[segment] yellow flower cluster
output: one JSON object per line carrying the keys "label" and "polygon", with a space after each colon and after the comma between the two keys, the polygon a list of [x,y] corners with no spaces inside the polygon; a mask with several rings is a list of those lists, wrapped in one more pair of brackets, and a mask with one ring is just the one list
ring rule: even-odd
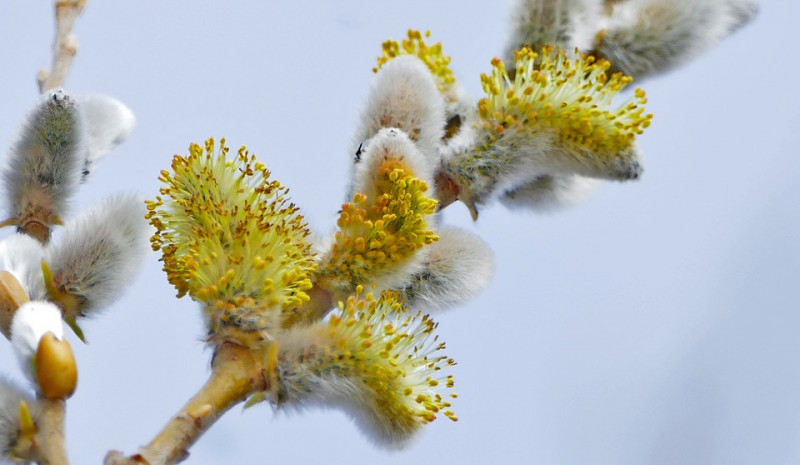
{"label": "yellow flower cluster", "polygon": [[428,225],[427,218],[435,212],[436,201],[426,196],[427,186],[425,182],[415,177],[398,160],[389,159],[379,164],[373,195],[355,194],[351,203],[344,204],[337,223],[338,228],[333,246],[323,261],[319,274],[338,289],[351,291],[357,284],[365,284],[380,280],[410,259],[421,248],[439,239]]}
{"label": "yellow flower cluster", "polygon": [[375,300],[370,293],[360,299],[363,289],[357,287],[355,295],[351,295],[345,304],[340,304],[341,314],[331,316],[329,323],[330,331],[338,337],[337,348],[339,353],[336,359],[353,357],[351,367],[375,395],[376,407],[389,418],[399,421],[415,419],[424,423],[433,421],[439,412],[453,420],[457,420],[452,411],[446,409],[451,405],[434,389],[441,385],[448,389],[453,387],[453,375],[440,376],[438,372],[445,366],[454,365],[454,361],[443,355],[434,355],[445,348],[445,344],[432,334],[438,325],[427,315],[406,313],[397,300],[389,293]]}
{"label": "yellow flower cluster", "polygon": [[243,309],[256,309],[260,312],[276,312],[299,305],[310,299],[306,293],[312,286],[309,276],[316,267],[305,239],[309,232],[298,210],[287,198],[287,190],[276,181],[269,181],[269,170],[242,146],[233,160],[227,160],[228,149],[223,138],[216,154],[214,139],[208,139],[204,148],[196,144],[190,146],[188,156],[175,155],[172,164],[172,173],[163,170],[159,179],[165,184],[154,201],[148,201],[148,218],[157,231],[151,239],[153,249],[162,251],[165,271],[181,297],[187,293],[194,299],[208,304],[209,308],[225,309],[241,313]]}
{"label": "yellow flower cluster", "polygon": [[[414,55],[425,63],[435,78],[440,92],[444,95],[448,95],[450,88],[455,82],[455,78],[449,66],[451,58],[442,54],[442,44],[438,42],[430,46],[426,44],[421,31],[409,30],[407,34],[408,38],[401,41],[387,40],[382,45],[383,55],[378,58],[378,66],[372,69],[375,73],[387,62],[400,55]],[[430,31],[426,31],[425,37],[430,37]]]}
{"label": "yellow flower cluster", "polygon": [[633,98],[615,110],[609,110],[613,97],[632,81],[631,77],[618,73],[608,76],[609,62],[585,55],[570,59],[563,50],[545,46],[539,55],[526,46],[515,53],[516,71],[513,81],[509,78],[502,60],[495,58],[492,62],[493,69],[490,75],[481,75],[482,86],[488,97],[479,100],[478,109],[488,139],[483,141],[484,150],[493,144],[510,128],[520,131],[526,128],[533,132],[544,127],[555,129],[562,143],[575,144],[597,154],[613,154],[630,149],[636,136],[649,126],[653,114],[644,114],[645,92],[637,88]]}
{"label": "yellow flower cluster", "polygon": [[[373,431],[389,441],[403,441],[422,425],[435,420],[440,413],[453,421],[458,419],[450,409],[450,399],[457,397],[455,393],[441,393],[452,388],[454,383],[452,375],[443,375],[441,370],[456,363],[440,353],[446,347],[433,333],[437,326],[428,315],[412,314],[402,307],[393,293],[386,293],[376,300],[370,292],[363,297],[363,287],[358,286],[356,294],[350,295],[346,302],[339,304],[340,311],[318,327],[319,339],[306,348],[281,353],[276,368],[277,372],[278,390],[273,394],[278,404],[301,401],[307,396],[336,396],[339,390],[345,391],[347,404],[358,409],[361,414],[354,417],[367,418]],[[326,386],[320,394],[314,391]]]}

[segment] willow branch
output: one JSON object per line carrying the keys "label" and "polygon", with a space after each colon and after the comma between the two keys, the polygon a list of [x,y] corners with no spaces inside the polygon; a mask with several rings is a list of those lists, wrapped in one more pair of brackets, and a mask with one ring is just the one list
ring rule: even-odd
{"label": "willow branch", "polygon": [[226,412],[235,405],[243,401],[252,393],[263,391],[268,387],[263,362],[255,357],[253,351],[244,347],[230,343],[224,343],[218,347],[213,360],[211,376],[197,394],[171,419],[157,436],[146,446],[141,448],[137,454],[127,457],[114,450],[106,456],[105,465],[130,465],[134,464],[165,465],[179,462],[188,457],[188,449]]}
{"label": "willow branch", "polygon": [[55,5],[56,27],[56,37],[54,43],[54,53],[51,71],[41,70],[37,77],[40,94],[54,88],[63,86],[71,66],[73,59],[77,52],[77,40],[72,31],[75,22],[85,6],[85,0],[56,0]]}
{"label": "willow branch", "polygon": [[40,413],[37,424],[37,431],[34,440],[34,444],[32,452],[32,460],[41,465],[68,465],[68,461],[64,438],[64,432],[66,401],[62,399],[53,399],[39,398]]}

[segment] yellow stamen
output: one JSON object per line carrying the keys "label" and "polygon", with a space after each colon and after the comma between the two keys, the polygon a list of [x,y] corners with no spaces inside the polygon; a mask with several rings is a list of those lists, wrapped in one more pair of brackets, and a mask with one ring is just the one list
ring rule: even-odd
{"label": "yellow stamen", "polygon": [[[387,62],[400,55],[412,55],[417,57],[425,63],[435,78],[439,89],[442,94],[447,94],[455,82],[455,78],[449,66],[452,57],[443,55],[441,42],[430,45],[426,43],[421,32],[414,30],[409,30],[406,38],[400,42],[388,40],[382,44],[383,55],[377,59],[379,65],[372,70],[376,72]],[[430,36],[430,30],[423,34],[426,38]]]}
{"label": "yellow stamen", "polygon": [[188,156],[175,155],[172,164],[172,172],[162,171],[159,179],[166,185],[161,188],[161,195],[147,204],[149,221],[158,230],[151,240],[153,248],[162,251],[162,260],[170,282],[177,288],[179,297],[186,294],[215,308],[234,308],[250,304],[261,312],[291,308],[308,300],[307,290],[311,289],[310,274],[316,267],[306,239],[310,232],[297,208],[287,200],[287,189],[277,182],[269,179],[270,172],[243,146],[232,160],[227,159],[228,149],[223,138],[217,151],[213,139],[209,139],[203,148],[196,144],[190,146]]}

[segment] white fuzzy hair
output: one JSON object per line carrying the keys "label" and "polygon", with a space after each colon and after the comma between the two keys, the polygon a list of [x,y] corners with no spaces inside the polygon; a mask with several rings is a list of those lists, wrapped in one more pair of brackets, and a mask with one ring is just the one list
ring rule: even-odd
{"label": "white fuzzy hair", "polygon": [[20,306],[15,313],[11,325],[11,342],[23,372],[34,385],[38,385],[33,370],[32,358],[35,356],[41,337],[51,331],[59,341],[63,338],[63,327],[61,310],[54,304],[47,301],[30,301]]}
{"label": "white fuzzy hair", "polygon": [[69,95],[62,89],[55,89],[45,94],[23,123],[17,139],[12,145],[8,163],[3,173],[10,204],[9,208],[13,217],[21,218],[39,209],[57,216],[63,215],[69,199],[73,196],[79,182],[81,166],[87,155],[87,135],[84,122],[77,108],[75,98]]}
{"label": "white fuzzy hair", "polygon": [[408,307],[427,311],[452,307],[463,303],[475,297],[488,286],[494,273],[494,255],[488,244],[478,236],[466,230],[450,227],[442,227],[438,232],[440,240],[428,246],[428,253],[423,261],[421,270],[413,275],[408,285],[400,290]]}
{"label": "white fuzzy hair", "polygon": [[88,152],[83,167],[83,175],[84,179],[93,169],[96,162],[103,157],[115,147],[126,140],[134,128],[136,119],[132,111],[120,101],[104,95],[93,94],[84,96],[78,98],[78,106],[87,124],[88,136]]}
{"label": "white fuzzy hair", "polygon": [[[362,112],[350,154],[355,155],[363,142],[374,137],[382,128],[398,128],[407,134],[415,143],[431,166],[439,167],[438,146],[444,134],[445,118],[445,102],[429,69],[419,58],[409,55],[403,55],[390,60],[379,71]],[[360,157],[356,154],[356,165]]]}
{"label": "white fuzzy hair", "polygon": [[730,32],[733,32],[755,18],[759,10],[759,0],[727,0],[726,2],[731,20],[730,25]]}
{"label": "white fuzzy hair", "polygon": [[403,164],[415,177],[425,182],[429,189],[433,189],[433,177],[436,166],[432,165],[426,155],[421,152],[417,146],[404,131],[398,128],[385,128],[379,130],[375,136],[370,139],[369,145],[361,156],[361,160],[355,166],[353,177],[353,192],[361,192],[369,198],[374,198],[375,182],[380,164],[388,160],[396,160]]}
{"label": "white fuzzy hair", "polygon": [[616,69],[637,78],[664,72],[681,65],[710,48],[753,17],[758,10],[758,3],[752,0],[628,0],[615,5],[596,49],[600,55],[608,59]]}
{"label": "white fuzzy hair", "polygon": [[319,323],[311,326],[294,328],[280,334],[277,338],[281,353],[280,358],[288,363],[280,363],[278,369],[279,390],[272,402],[281,411],[293,411],[300,412],[309,408],[332,408],[341,410],[353,421],[357,428],[377,446],[393,450],[402,449],[410,444],[422,425],[417,422],[409,429],[393,421],[379,406],[374,393],[354,375],[350,376],[330,370],[318,370],[296,361],[305,359],[316,352],[325,352],[332,343],[327,336],[326,323]]}
{"label": "white fuzzy hair", "polygon": [[586,49],[592,45],[596,28],[602,17],[603,5],[602,0],[517,0],[512,19],[514,27],[507,51],[507,64],[513,66],[513,52],[526,45],[531,47],[534,51],[540,50],[543,45],[547,44],[561,47],[567,50],[571,50],[575,48]]}
{"label": "white fuzzy hair", "polygon": [[35,422],[39,414],[38,405],[29,393],[9,380],[0,376],[0,463],[4,463],[10,453],[10,449],[17,442],[20,426],[20,405],[23,400],[29,408],[31,415]]}
{"label": "white fuzzy hair", "polygon": [[20,233],[16,233],[0,240],[0,270],[9,271],[18,280],[31,301],[45,299],[46,295],[41,265],[41,261],[45,254],[45,248],[39,241],[27,235]]}
{"label": "white fuzzy hair", "polygon": [[55,282],[67,292],[85,299],[84,305],[79,309],[80,315],[64,315],[69,318],[83,316],[85,312],[103,308],[119,297],[123,288],[131,282],[138,270],[142,258],[149,249],[148,240],[151,230],[145,219],[146,209],[142,198],[134,194],[118,194],[85,211],[66,225],[62,236],[48,248],[45,259],[50,267]]}
{"label": "white fuzzy hair", "polygon": [[599,182],[598,180],[577,175],[542,175],[530,182],[506,192],[500,198],[500,202],[509,209],[516,210],[528,210],[538,212],[551,212],[577,204],[583,201],[592,193]]}

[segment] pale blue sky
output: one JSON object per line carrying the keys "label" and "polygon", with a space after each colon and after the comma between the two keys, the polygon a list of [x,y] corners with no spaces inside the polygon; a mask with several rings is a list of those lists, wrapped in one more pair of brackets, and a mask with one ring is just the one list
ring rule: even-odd
{"label": "pale blue sky", "polygon": [[[412,463],[510,463],[567,465],[794,464],[800,461],[800,186],[800,156],[795,139],[800,123],[796,52],[787,40],[795,36],[800,5],[786,0],[767,0],[757,20],[696,61],[668,75],[643,82],[655,120],[640,142],[645,155],[645,174],[638,183],[604,183],[585,204],[553,215],[511,214],[498,204],[485,210],[475,225],[461,204],[447,209],[444,222],[468,227],[490,243],[497,255],[497,273],[489,289],[469,305],[441,314],[439,331],[454,359],[460,422],[435,421],[407,451],[390,454],[371,445],[340,411],[322,410],[276,415],[266,406],[232,411],[193,448],[188,464],[243,463],[407,464]],[[158,172],[191,142],[224,135],[231,146],[247,145],[291,191],[291,196],[317,231],[330,232],[345,191],[351,134],[383,39],[403,37],[407,28],[430,29],[453,58],[453,70],[472,95],[479,96],[479,74],[489,70],[489,59],[503,52],[508,33],[509,1],[368,1],[330,2],[90,1],[75,30],[81,47],[67,87],[77,93],[109,93],[130,105],[139,120],[131,139],[106,159],[75,201],[75,211],[121,189],[156,195]],[[74,463],[98,463],[111,447],[130,453],[146,442],[206,378],[210,353],[203,348],[200,314],[190,300],[176,300],[153,253],[125,296],[103,316],[83,326],[90,345],[74,344],[80,367],[79,389],[69,403],[68,442]],[[0,141],[7,148],[21,119],[36,101],[35,72],[50,63],[52,34],[51,1],[10,0],[0,20]],[[9,345],[0,341],[0,371],[21,379]]]}

